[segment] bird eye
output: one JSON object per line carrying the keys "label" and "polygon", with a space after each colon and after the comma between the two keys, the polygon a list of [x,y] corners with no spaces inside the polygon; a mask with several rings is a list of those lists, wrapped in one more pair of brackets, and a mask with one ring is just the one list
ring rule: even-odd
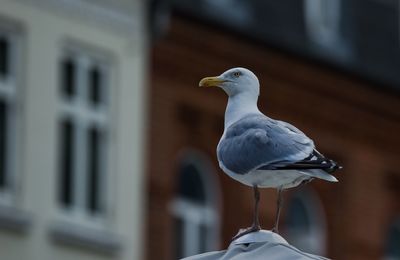
{"label": "bird eye", "polygon": [[242,74],[239,72],[234,72],[233,75],[234,77],[238,77]]}

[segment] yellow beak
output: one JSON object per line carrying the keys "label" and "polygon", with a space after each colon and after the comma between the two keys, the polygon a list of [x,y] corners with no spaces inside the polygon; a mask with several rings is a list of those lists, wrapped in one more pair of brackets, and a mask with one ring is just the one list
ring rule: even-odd
{"label": "yellow beak", "polygon": [[199,83],[199,87],[219,87],[220,85],[221,84],[225,82],[226,81],[221,79],[217,76],[213,77],[207,77],[202,79]]}

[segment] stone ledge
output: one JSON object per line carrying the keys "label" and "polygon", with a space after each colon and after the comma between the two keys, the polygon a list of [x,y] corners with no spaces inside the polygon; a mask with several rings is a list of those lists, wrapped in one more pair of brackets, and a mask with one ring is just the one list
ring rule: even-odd
{"label": "stone ledge", "polygon": [[32,214],[30,212],[17,208],[14,206],[10,206],[0,205],[0,228],[3,229],[11,231],[20,232],[26,232],[32,224],[33,220]]}
{"label": "stone ledge", "polygon": [[97,229],[79,224],[62,222],[63,221],[57,221],[50,227],[49,234],[52,239],[57,243],[71,246],[75,246],[104,253],[113,255],[118,253],[122,249],[123,239],[119,236],[111,231]]}

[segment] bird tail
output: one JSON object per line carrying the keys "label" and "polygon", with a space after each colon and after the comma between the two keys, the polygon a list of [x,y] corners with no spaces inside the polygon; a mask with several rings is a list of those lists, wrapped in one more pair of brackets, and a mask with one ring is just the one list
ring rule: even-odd
{"label": "bird tail", "polygon": [[303,173],[313,178],[317,178],[325,180],[331,182],[338,182],[337,178],[332,175],[328,173],[324,170],[320,169],[308,169],[310,170],[306,170],[300,171]]}

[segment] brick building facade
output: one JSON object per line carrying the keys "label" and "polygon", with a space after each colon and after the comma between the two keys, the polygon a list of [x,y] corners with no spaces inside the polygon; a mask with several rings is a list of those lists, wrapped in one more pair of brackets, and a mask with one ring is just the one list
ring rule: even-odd
{"label": "brick building facade", "polygon": [[[231,238],[239,229],[250,225],[253,205],[252,190],[226,176],[219,168],[216,158],[216,146],[223,131],[223,117],[227,98],[222,91],[215,89],[198,89],[197,84],[202,77],[216,75],[231,67],[242,66],[253,70],[259,78],[261,84],[260,109],[271,117],[292,123],[316,141],[320,151],[338,161],[345,168],[336,174],[339,183],[333,184],[315,180],[305,188],[293,189],[285,192],[284,212],[281,221],[283,233],[287,230],[290,220],[288,207],[294,197],[304,189],[310,191],[320,202],[320,211],[316,221],[322,220],[322,241],[319,252],[334,259],[381,259],[387,254],[389,230],[400,216],[400,173],[396,166],[399,158],[400,134],[400,97],[398,92],[339,69],[243,38],[220,29],[179,16],[174,16],[167,35],[155,43],[152,53],[149,134],[148,184],[149,198],[147,212],[147,259],[172,259],[184,255],[181,241],[189,238],[176,233],[194,234],[183,230],[182,223],[175,221],[183,206],[175,201],[182,194],[207,205],[211,221],[205,220],[206,231],[199,229],[200,244],[208,235],[203,235],[213,229],[212,236],[217,239],[210,245],[200,245],[191,249],[199,251],[226,248]],[[182,190],[182,176],[187,158],[197,157],[196,163],[206,164],[209,181],[202,180],[205,191]],[[275,210],[276,191],[266,189],[261,192],[261,224],[265,230],[272,227]]]}

